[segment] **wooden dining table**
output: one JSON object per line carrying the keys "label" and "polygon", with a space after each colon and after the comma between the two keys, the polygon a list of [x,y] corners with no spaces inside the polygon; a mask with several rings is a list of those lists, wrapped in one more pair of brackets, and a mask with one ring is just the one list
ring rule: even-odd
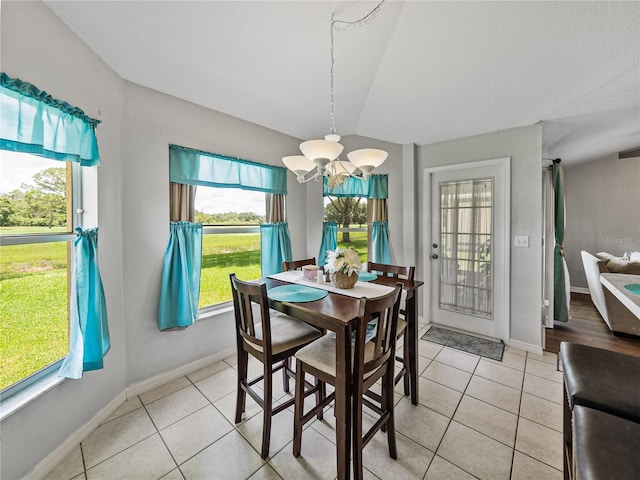
{"label": "wooden dining table", "polygon": [[[315,301],[298,303],[277,301],[270,298],[270,307],[276,310],[315,326],[335,333],[336,353],[335,415],[336,425],[337,479],[342,480],[349,480],[350,472],[351,434],[352,430],[351,389],[352,357],[351,334],[359,328],[358,321],[359,298],[333,292],[329,292],[326,297]],[[393,287],[398,283],[402,283],[407,295],[405,308],[409,341],[410,363],[409,367],[411,400],[416,406],[418,402],[417,364],[418,350],[418,328],[417,293],[419,287],[423,285],[423,281],[413,280],[406,280],[388,277],[378,276],[372,283]],[[281,280],[267,277],[262,279],[268,290],[274,287],[291,283]]]}

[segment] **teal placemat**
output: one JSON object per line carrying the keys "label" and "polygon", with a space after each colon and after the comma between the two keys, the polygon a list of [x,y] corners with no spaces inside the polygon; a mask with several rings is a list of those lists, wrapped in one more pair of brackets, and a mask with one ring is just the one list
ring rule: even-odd
{"label": "teal placemat", "polygon": [[625,289],[635,294],[636,294],[640,295],[640,284],[628,284],[624,286]]}
{"label": "teal placemat", "polygon": [[296,302],[310,302],[324,298],[328,293],[328,291],[297,284],[291,284],[271,288],[267,293],[269,298],[279,301]]}
{"label": "teal placemat", "polygon": [[374,274],[370,272],[358,272],[358,280],[364,282],[372,281],[373,280],[377,279],[377,275]]}

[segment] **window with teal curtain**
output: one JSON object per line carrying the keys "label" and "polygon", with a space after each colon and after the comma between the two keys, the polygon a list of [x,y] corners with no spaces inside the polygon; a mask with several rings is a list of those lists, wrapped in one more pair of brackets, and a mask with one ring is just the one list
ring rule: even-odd
{"label": "window with teal curtain", "polygon": [[337,222],[333,221],[327,221],[323,223],[323,230],[321,244],[319,252],[317,261],[319,266],[324,266],[326,263],[326,252],[335,250],[337,247],[337,237],[338,229]]}
{"label": "window with teal curtain", "polygon": [[370,257],[372,262],[386,264],[391,264],[391,258],[389,248],[389,244],[388,221],[372,221],[371,236],[371,252]]}
{"label": "window with teal curtain", "polygon": [[48,94],[29,83],[14,79],[2,72],[0,76],[0,149],[32,154],[55,160],[75,162],[85,166],[101,165],[95,129],[99,121],[88,117],[82,110],[63,101],[54,99]]}
{"label": "window with teal curtain", "polygon": [[282,261],[292,261],[292,256],[291,243],[288,226],[287,222],[277,222],[279,223],[260,224],[261,238],[261,271],[262,277],[282,272]]}
{"label": "window with teal curtain", "polygon": [[103,368],[103,359],[110,348],[110,340],[107,317],[106,303],[98,263],[98,228],[84,230],[76,228],[77,238],[74,244],[74,264],[71,288],[70,305],[71,316],[69,336],[69,352],[63,362],[58,375],[66,378],[79,379],[84,371],[94,370]]}
{"label": "window with teal curtain", "polygon": [[357,177],[347,177],[342,185],[337,185],[333,188],[329,188],[329,183],[327,177],[323,177],[323,196],[340,197],[359,197],[385,199],[388,197],[388,175],[384,174],[379,174],[375,175],[371,175],[369,179],[365,180]]}
{"label": "window with teal curtain", "polygon": [[158,326],[161,331],[173,328],[187,327],[193,324],[198,314],[202,252],[202,224],[186,222],[171,222],[169,240],[164,259],[161,287],[161,293],[158,317]]}

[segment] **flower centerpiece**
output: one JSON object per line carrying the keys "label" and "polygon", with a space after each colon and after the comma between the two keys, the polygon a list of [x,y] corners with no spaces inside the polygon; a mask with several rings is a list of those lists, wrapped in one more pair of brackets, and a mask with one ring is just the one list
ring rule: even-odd
{"label": "flower centerpiece", "polygon": [[356,251],[350,248],[345,249],[338,248],[332,251],[327,251],[326,256],[326,263],[325,267],[331,274],[331,279],[336,287],[346,289],[353,288],[358,279],[358,272],[362,269],[362,264]]}

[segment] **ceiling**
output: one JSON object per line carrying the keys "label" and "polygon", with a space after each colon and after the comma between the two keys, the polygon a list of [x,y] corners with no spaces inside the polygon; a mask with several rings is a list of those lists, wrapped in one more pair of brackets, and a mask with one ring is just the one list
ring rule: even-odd
{"label": "ceiling", "polygon": [[[543,122],[543,156],[562,158],[565,163],[579,163],[640,146],[640,2],[446,2],[386,0],[372,22],[335,32],[335,125],[339,135],[360,135],[397,143],[426,144]],[[329,131],[330,53],[329,21],[332,11],[339,20],[354,21],[368,14],[378,3],[353,1],[45,1],[49,8],[122,78],[301,139],[321,138]]]}

